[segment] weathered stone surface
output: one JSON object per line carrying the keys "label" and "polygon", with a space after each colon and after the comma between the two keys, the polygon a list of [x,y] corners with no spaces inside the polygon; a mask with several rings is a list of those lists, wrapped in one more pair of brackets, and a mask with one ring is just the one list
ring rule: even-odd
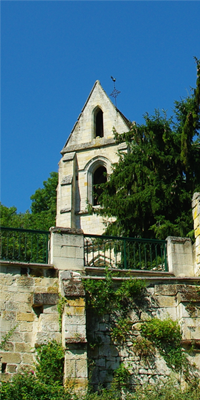
{"label": "weathered stone surface", "polygon": [[70,325],[70,326],[77,325],[84,325],[85,323],[85,315],[81,314],[81,315],[74,314],[76,315],[65,315],[63,316],[64,320],[64,324],[66,328]]}
{"label": "weathered stone surface", "polygon": [[85,307],[85,299],[82,297],[75,299],[67,299],[67,305],[71,307]]}
{"label": "weathered stone surface", "polygon": [[58,303],[58,301],[59,297],[57,293],[34,293],[33,296],[32,303],[34,306],[47,305],[54,305]]}
{"label": "weathered stone surface", "polygon": [[17,370],[17,365],[15,364],[8,364],[7,367],[7,372],[10,373],[15,373]]}
{"label": "weathered stone surface", "polygon": [[1,362],[4,363],[19,364],[21,361],[21,355],[20,353],[10,352],[0,352]]}
{"label": "weathered stone surface", "polygon": [[155,295],[168,296],[175,296],[177,293],[177,285],[175,284],[161,284],[159,285],[155,285]]}
{"label": "weathered stone surface", "polygon": [[34,364],[35,359],[33,354],[29,353],[22,353],[21,358],[22,356],[22,363],[29,365],[29,366]]}
{"label": "weathered stone surface", "polygon": [[76,377],[79,378],[87,378],[88,376],[87,357],[84,361],[84,359],[77,359],[76,362]]}
{"label": "weathered stone surface", "polygon": [[65,376],[68,377],[76,377],[76,360],[74,359],[69,360],[67,359],[65,363]]}
{"label": "weathered stone surface", "polygon": [[198,286],[186,285],[178,285],[177,288],[178,293],[177,296],[178,303],[183,302],[188,302],[188,301],[192,302],[199,301],[200,303],[200,288],[196,287]]}
{"label": "weathered stone surface", "polygon": [[17,315],[17,321],[22,321],[33,322],[35,318],[35,315],[32,313],[24,313],[18,312]]}
{"label": "weathered stone surface", "polygon": [[68,161],[73,160],[76,153],[74,152],[70,153],[67,153],[63,156],[62,161],[64,162]]}
{"label": "weathered stone surface", "polygon": [[[20,321],[19,325],[20,331],[21,332],[31,332],[33,331],[34,323],[32,322],[21,320]],[[36,322],[36,317],[35,320],[34,322]]]}
{"label": "weathered stone surface", "polygon": [[72,279],[66,282],[66,281],[63,282],[63,286],[64,294],[66,297],[83,297],[85,294],[84,288],[83,287],[82,282],[78,282]]}
{"label": "weathered stone surface", "polygon": [[86,349],[81,349],[76,347],[78,346],[75,344],[69,344],[68,346],[69,350],[66,350],[65,355],[66,360],[75,360],[73,359],[86,360],[87,358],[87,353]]}
{"label": "weathered stone surface", "polygon": [[4,346],[3,345],[3,350],[7,351],[11,351],[10,352],[14,350],[14,344],[11,342],[6,342]]}
{"label": "weathered stone surface", "polygon": [[52,332],[47,331],[49,332],[38,332],[35,339],[35,343],[37,344],[41,344],[46,343],[50,341],[55,340],[59,342],[61,341],[61,333],[59,332]]}
{"label": "weathered stone surface", "polygon": [[21,276],[17,278],[16,282],[19,287],[23,287],[23,289],[31,290],[29,289],[32,285],[33,287],[34,282],[33,278],[25,276]]}
{"label": "weathered stone surface", "polygon": [[157,300],[159,307],[176,307],[177,303],[175,298],[172,296],[159,296],[157,299]]}
{"label": "weathered stone surface", "polygon": [[57,312],[57,305],[44,305],[43,309],[43,313],[46,314],[58,313]]}
{"label": "weathered stone surface", "polygon": [[20,353],[25,352],[31,352],[32,348],[31,348],[30,344],[24,343],[15,343],[15,351]]}

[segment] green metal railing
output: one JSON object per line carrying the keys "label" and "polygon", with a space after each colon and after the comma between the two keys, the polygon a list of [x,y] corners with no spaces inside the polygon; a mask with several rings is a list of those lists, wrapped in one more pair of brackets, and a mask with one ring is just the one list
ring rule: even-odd
{"label": "green metal railing", "polygon": [[19,228],[0,227],[0,259],[3,260],[13,261],[42,263],[44,264],[48,264],[48,248],[49,232],[40,230],[31,230]]}
{"label": "green metal railing", "polygon": [[167,250],[166,252],[167,243],[165,240],[128,238],[107,236],[89,235],[84,235],[84,244],[85,266],[96,267],[108,267],[124,269],[147,270],[153,270],[168,271],[167,260]]}

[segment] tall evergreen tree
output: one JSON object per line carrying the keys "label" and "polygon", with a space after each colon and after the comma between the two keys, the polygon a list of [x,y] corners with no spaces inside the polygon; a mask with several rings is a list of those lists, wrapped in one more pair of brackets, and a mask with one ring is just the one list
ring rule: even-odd
{"label": "tall evergreen tree", "polygon": [[145,124],[139,125],[133,123],[130,131],[121,135],[115,133],[115,138],[118,143],[126,141],[127,145],[127,152],[119,155],[119,162],[113,166],[113,171],[107,182],[102,185],[103,191],[99,200],[102,207],[97,211],[101,215],[107,217],[113,217],[107,225],[106,233],[131,237],[159,238],[164,240],[168,235],[183,236],[189,235],[193,228],[191,201],[194,191],[200,191],[200,142],[199,138],[200,128],[200,60],[195,58],[197,69],[197,78],[196,87],[188,98],[175,102],[174,116],[170,118],[156,111],[154,116],[145,115]]}

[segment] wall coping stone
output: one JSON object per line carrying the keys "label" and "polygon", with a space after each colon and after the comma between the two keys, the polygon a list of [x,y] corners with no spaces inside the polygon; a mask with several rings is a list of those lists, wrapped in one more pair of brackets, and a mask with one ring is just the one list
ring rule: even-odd
{"label": "wall coping stone", "polygon": [[14,266],[19,267],[17,266],[26,267],[34,268],[51,269],[55,269],[54,266],[55,265],[50,264],[34,263],[26,262],[14,261],[4,260],[0,260],[0,265],[5,266]]}
{"label": "wall coping stone", "polygon": [[[138,279],[150,281],[155,282],[165,282],[169,281],[170,282],[175,282],[177,283],[182,282],[180,283],[187,282],[185,283],[192,282],[200,282],[200,276],[198,277],[187,277],[177,276],[179,277],[173,276],[166,277],[141,276],[139,273],[138,276],[132,277],[112,277],[113,281],[121,281],[133,279]],[[87,275],[89,276],[82,276],[82,279],[89,279],[100,280],[104,280],[107,278],[104,276],[92,276]]]}
{"label": "wall coping stone", "polygon": [[187,242],[191,243],[191,239],[190,238],[182,237],[169,236],[165,239],[169,242],[175,243],[178,244],[185,244],[183,243]]}
{"label": "wall coping stone", "polygon": [[[108,271],[113,272],[115,272],[122,275],[124,277],[125,274],[131,276],[131,277],[134,276],[138,277],[138,275],[148,277],[148,276],[157,277],[174,277],[174,274],[171,272],[164,271],[138,270],[124,269],[120,269],[108,268]],[[95,273],[97,275],[100,273],[106,273],[105,268],[99,267],[85,267],[85,270],[86,274],[91,274]]]}
{"label": "wall coping stone", "polygon": [[51,227],[50,229],[50,233],[67,234],[79,235],[83,235],[84,233],[82,229],[71,228],[55,227]]}

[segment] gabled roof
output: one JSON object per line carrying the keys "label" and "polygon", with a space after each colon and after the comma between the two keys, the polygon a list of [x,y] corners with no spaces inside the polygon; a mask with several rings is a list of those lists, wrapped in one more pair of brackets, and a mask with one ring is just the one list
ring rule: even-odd
{"label": "gabled roof", "polygon": [[81,112],[78,117],[76,122],[75,123],[71,132],[64,146],[63,150],[67,145],[78,123],[88,103],[91,96],[94,91],[96,86],[99,85],[107,98],[112,105],[115,109],[120,115],[122,118],[124,122],[127,126],[128,129],[130,129],[131,125],[130,119],[129,121],[124,115],[113,103],[105,91],[102,87],[100,81],[98,80],[97,79],[93,86],[87,99],[81,111]]}

